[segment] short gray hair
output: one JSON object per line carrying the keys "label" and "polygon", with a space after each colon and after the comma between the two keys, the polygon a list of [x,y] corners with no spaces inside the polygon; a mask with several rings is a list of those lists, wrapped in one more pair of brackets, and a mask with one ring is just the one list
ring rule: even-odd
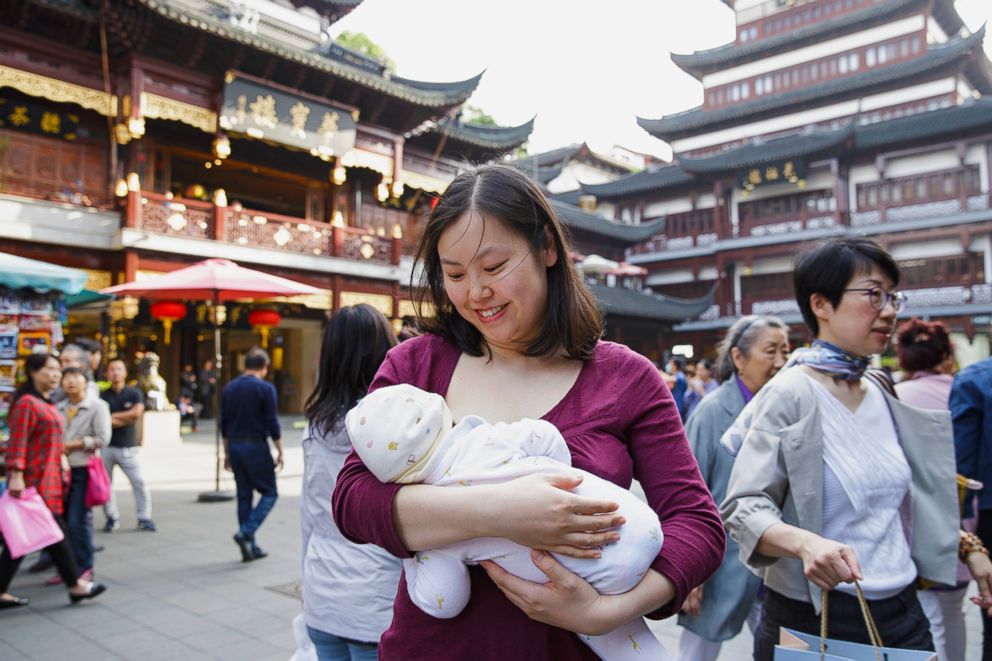
{"label": "short gray hair", "polygon": [[788,332],[788,327],[782,320],[777,317],[769,315],[747,315],[737,320],[728,330],[725,336],[718,346],[718,355],[715,368],[718,381],[722,382],[727,380],[737,372],[732,356],[732,349],[736,347],[747,357],[762,332],[769,328],[776,328]]}
{"label": "short gray hair", "polygon": [[72,343],[68,343],[61,349],[60,356],[69,357],[71,360],[79,362],[82,368],[89,369],[89,364],[90,352],[78,344]]}

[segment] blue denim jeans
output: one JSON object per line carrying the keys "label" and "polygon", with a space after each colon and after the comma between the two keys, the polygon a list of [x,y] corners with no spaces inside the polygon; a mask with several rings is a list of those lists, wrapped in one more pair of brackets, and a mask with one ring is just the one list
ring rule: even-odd
{"label": "blue denim jeans", "polygon": [[344,638],[309,627],[307,627],[310,638],[316,649],[318,661],[377,661],[377,645],[373,643],[365,643]]}
{"label": "blue denim jeans", "polygon": [[80,570],[92,569],[94,561],[94,556],[92,538],[92,526],[88,525],[89,515],[89,508],[85,507],[85,502],[88,483],[88,467],[73,467],[71,471],[71,479],[65,503],[66,507],[65,513],[68,536],[68,541],[73,552],[77,564]]}
{"label": "blue denim jeans", "polygon": [[[237,508],[239,527],[239,532],[252,541],[256,532],[272,509],[278,497],[275,473],[275,465],[267,442],[230,442],[229,447],[229,458],[237,489]],[[253,508],[253,498],[255,490],[260,493],[260,498]]]}

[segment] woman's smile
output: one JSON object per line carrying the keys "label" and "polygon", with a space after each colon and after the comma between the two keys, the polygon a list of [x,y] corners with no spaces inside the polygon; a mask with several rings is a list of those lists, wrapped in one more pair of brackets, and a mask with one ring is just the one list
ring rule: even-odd
{"label": "woman's smile", "polygon": [[483,323],[491,323],[497,320],[503,316],[502,314],[508,306],[508,304],[504,304],[502,305],[496,306],[476,311],[478,316]]}

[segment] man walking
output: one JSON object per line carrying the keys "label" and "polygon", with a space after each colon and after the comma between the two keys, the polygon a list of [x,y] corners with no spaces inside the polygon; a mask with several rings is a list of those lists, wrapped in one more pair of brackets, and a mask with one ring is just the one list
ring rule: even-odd
{"label": "man walking", "polygon": [[[283,451],[280,426],[277,414],[277,394],[273,385],[265,380],[269,364],[269,355],[261,348],[254,348],[246,355],[244,372],[223,388],[220,405],[221,427],[225,454],[224,467],[234,473],[237,490],[237,509],[239,529],[234,537],[245,563],[268,555],[256,544],[255,534],[278,499],[275,471],[283,466]],[[268,446],[268,438],[272,439],[278,454],[274,462]],[[260,498],[253,508],[253,491],[260,492]]]}
{"label": "man walking", "polygon": [[[138,521],[137,527],[139,531],[156,532],[156,527],[151,518],[151,501],[149,489],[142,476],[137,454],[136,427],[144,411],[143,394],[137,389],[126,385],[127,369],[123,359],[114,359],[108,364],[107,373],[111,387],[99,395],[108,404],[111,412],[112,434],[109,446],[103,452],[104,464],[112,481],[114,466],[120,466],[129,480],[133,491]],[[107,519],[103,532],[113,532],[119,528],[119,512],[114,491],[111,490],[110,498],[104,508]]]}
{"label": "man walking", "polygon": [[[957,472],[966,477],[982,482],[984,486],[978,493],[978,523],[977,534],[986,548],[992,548],[992,414],[992,358],[987,358],[962,370],[956,377],[951,390],[949,401],[952,418],[957,464]],[[983,659],[992,659],[992,621],[985,609],[981,609],[984,630],[983,649]],[[971,500],[966,503],[966,509],[970,509]],[[966,516],[972,515],[966,511]]]}

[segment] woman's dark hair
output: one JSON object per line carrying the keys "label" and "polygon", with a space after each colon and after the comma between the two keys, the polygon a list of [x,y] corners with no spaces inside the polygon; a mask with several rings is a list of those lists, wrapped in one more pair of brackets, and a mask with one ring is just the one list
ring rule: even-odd
{"label": "woman's dark hair", "polygon": [[342,418],[366,393],[388,350],[398,344],[391,325],[384,315],[370,305],[360,304],[339,309],[332,317],[325,328],[320,352],[317,384],[305,403],[305,414],[312,430],[321,435],[331,432]]}
{"label": "woman's dark hair", "polygon": [[550,357],[563,350],[570,358],[589,359],[603,331],[603,318],[592,295],[583,283],[570,258],[569,245],[563,226],[541,190],[518,169],[501,165],[487,165],[463,173],[454,179],[437,203],[424,228],[417,250],[417,260],[424,265],[419,287],[413,286],[420,328],[449,339],[463,352],[475,356],[482,356],[487,349],[485,340],[477,329],[460,316],[446,294],[438,247],[442,233],[467,213],[474,211],[480,215],[483,223],[490,221],[503,222],[508,229],[526,240],[533,253],[546,246],[548,234],[558,255],[555,264],[546,270],[548,287],[547,310],[541,330],[525,351],[527,356]]}
{"label": "woman's dark hair", "polygon": [[926,322],[915,317],[900,325],[896,333],[897,343],[896,347],[900,368],[908,372],[930,371],[937,367],[954,353],[948,330],[942,322]]}
{"label": "woman's dark hair", "polygon": [[25,368],[27,379],[15,392],[11,402],[11,406],[24,395],[32,395],[43,401],[49,402],[36,387],[33,380],[33,376],[47,365],[49,360],[53,360],[58,364],[58,358],[49,353],[35,353],[28,356],[25,360]]}
{"label": "woman's dark hair", "polygon": [[822,242],[810,250],[802,253],[797,257],[793,272],[794,289],[798,306],[805,322],[815,337],[819,335],[819,325],[810,303],[811,295],[818,293],[824,296],[835,308],[839,305],[845,290],[856,274],[869,272],[876,265],[897,286],[900,276],[898,266],[889,254],[875,242],[864,238],[838,238]]}
{"label": "woman's dark hair", "polygon": [[739,319],[731,326],[718,346],[718,356],[716,360],[715,373],[716,379],[722,383],[737,373],[737,368],[733,361],[732,349],[736,347],[747,357],[763,331],[769,328],[776,328],[788,333],[788,328],[785,323],[776,317],[768,315],[747,315]]}

